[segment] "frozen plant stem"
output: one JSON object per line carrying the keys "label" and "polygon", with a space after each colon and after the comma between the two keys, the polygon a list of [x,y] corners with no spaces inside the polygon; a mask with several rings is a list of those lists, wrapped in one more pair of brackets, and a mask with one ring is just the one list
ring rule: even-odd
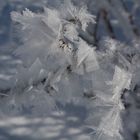
{"label": "frozen plant stem", "polygon": [[[14,86],[12,89],[2,90],[0,96],[10,95],[7,97],[10,101],[10,97],[14,100],[6,105],[9,106],[13,106],[19,108],[23,106],[28,107],[26,108],[32,107],[31,111],[36,112],[41,111],[42,113],[53,110],[56,106],[55,102],[59,102],[63,104],[72,103],[82,105],[86,107],[89,112],[85,123],[93,129],[93,140],[122,140],[123,138],[120,132],[122,132],[122,124],[120,114],[125,109],[121,101],[122,91],[125,89],[129,90],[131,86],[134,74],[137,69],[139,54],[137,48],[125,45],[114,39],[117,39],[113,27],[114,27],[109,16],[109,10],[116,16],[120,13],[118,8],[115,4],[116,2],[112,0],[105,0],[98,4],[99,9],[94,32],[92,35],[88,33],[88,28],[90,24],[95,25],[95,18],[88,10],[86,6],[76,6],[70,1],[66,1],[58,6],[56,7],[45,7],[43,13],[34,13],[28,9],[25,9],[22,13],[14,12],[11,13],[12,19],[16,26],[20,26],[21,38],[23,42],[22,46],[17,48],[14,55],[18,55],[21,59],[24,65],[19,68],[17,74],[12,78],[16,81]],[[98,36],[99,25],[101,17],[103,19],[110,37],[101,42]],[[120,21],[121,25],[126,22],[121,14]],[[131,27],[129,23],[124,30],[127,31],[127,27]],[[117,13],[112,11],[114,7]],[[133,32],[129,32],[133,37]],[[106,5],[101,5],[102,3]]]}

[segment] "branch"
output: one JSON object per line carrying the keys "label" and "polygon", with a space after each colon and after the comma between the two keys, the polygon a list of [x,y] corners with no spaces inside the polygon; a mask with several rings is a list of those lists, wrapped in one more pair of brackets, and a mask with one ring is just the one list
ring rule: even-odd
{"label": "branch", "polygon": [[110,34],[111,38],[115,39],[116,37],[115,36],[115,32],[114,34],[113,28],[108,17],[108,12],[104,9],[102,9],[101,12],[101,14],[105,22],[106,26],[107,29],[109,34]]}

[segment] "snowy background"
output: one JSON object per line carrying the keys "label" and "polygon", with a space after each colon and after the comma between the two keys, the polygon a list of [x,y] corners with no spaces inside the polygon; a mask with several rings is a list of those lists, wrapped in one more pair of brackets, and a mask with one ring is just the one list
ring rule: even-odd
{"label": "snowy background", "polygon": [[[64,105],[58,103],[58,109],[53,110],[50,114],[43,114],[39,115],[39,113],[32,115],[31,116],[30,109],[23,106],[21,113],[17,115],[16,113],[9,116],[7,116],[7,112],[11,112],[6,109],[6,105],[9,100],[2,97],[0,103],[1,108],[0,113],[0,140],[51,140],[90,140],[90,135],[91,129],[87,128],[85,122],[88,114],[88,110],[83,106],[72,104],[74,103]],[[21,66],[22,62],[19,57],[14,55],[13,51],[21,45],[20,39],[14,34],[17,34],[16,29],[11,19],[10,14],[11,11],[21,11],[27,8],[36,13],[43,12],[43,6],[47,5],[47,1],[43,0],[0,0],[0,93],[8,89],[13,88],[14,84],[12,76],[17,73],[17,68]],[[122,7],[114,0],[119,7],[115,6],[114,13],[110,7],[106,6],[111,12],[110,16],[103,15],[107,12],[99,13],[99,10],[102,5],[107,5],[107,3],[100,0],[88,0],[87,4],[90,12],[95,15],[97,19],[98,27],[94,26],[94,35],[96,36],[94,41],[95,45],[100,46],[100,40],[105,37],[109,37],[114,38],[120,41],[131,45],[132,41],[139,37],[140,25],[140,4],[139,0],[122,0],[125,5],[122,5],[126,8],[124,14],[129,13],[134,17],[133,23],[131,20],[129,25],[128,23],[129,21],[120,16],[120,18],[118,17]],[[124,111],[122,115],[124,127],[123,125],[124,132],[123,135],[126,140],[140,140],[140,97],[139,88],[136,89],[136,94],[132,94],[127,97],[127,101],[124,101],[127,105],[125,112]],[[60,3],[56,0],[48,0],[48,4],[55,7]],[[98,17],[102,15],[103,16],[98,24]],[[75,0],[76,5],[79,2]],[[134,29],[129,28],[131,25]],[[12,113],[12,107],[10,107],[11,111]],[[84,3],[86,0],[83,0]]]}

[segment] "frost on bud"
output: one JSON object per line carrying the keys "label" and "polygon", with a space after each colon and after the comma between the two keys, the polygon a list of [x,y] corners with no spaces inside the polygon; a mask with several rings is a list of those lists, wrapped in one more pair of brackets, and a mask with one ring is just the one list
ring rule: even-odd
{"label": "frost on bud", "polygon": [[72,23],[81,25],[82,29],[85,31],[87,27],[90,22],[95,23],[95,16],[91,15],[87,10],[87,7],[86,6],[78,7],[74,6],[71,1],[69,1],[67,0],[64,4],[64,6],[63,4],[61,8],[62,18],[63,16],[65,20],[66,18],[69,22],[73,22]]}

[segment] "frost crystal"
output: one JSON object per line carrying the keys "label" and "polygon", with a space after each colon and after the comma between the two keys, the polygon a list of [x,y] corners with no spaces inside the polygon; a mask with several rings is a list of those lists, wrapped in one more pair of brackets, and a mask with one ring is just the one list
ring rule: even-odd
{"label": "frost crystal", "polygon": [[[63,104],[72,102],[86,106],[90,113],[87,119],[87,126],[93,128],[93,139],[98,140],[121,140],[123,139],[120,133],[122,130],[121,113],[124,109],[124,106],[120,100],[124,90],[129,90],[132,85],[135,85],[138,79],[132,84],[132,79],[135,79],[139,72],[137,70],[139,56],[136,52],[137,48],[131,48],[113,39],[108,38],[104,40],[104,42],[100,44],[100,49],[96,48],[91,45],[92,39],[87,30],[89,23],[95,24],[95,17],[89,13],[85,6],[77,7],[69,1],[65,1],[56,8],[52,7],[45,7],[43,13],[34,13],[26,8],[22,13],[12,12],[11,16],[14,22],[21,27],[22,46],[21,46],[15,51],[15,55],[18,55],[21,59],[23,63],[22,67],[20,67],[15,77],[16,81],[15,86],[12,90],[14,99],[13,103],[15,108],[19,106],[21,110],[30,107],[34,114],[37,110],[41,113],[52,110],[57,107],[56,102],[60,102]],[[137,75],[132,74],[137,72]]]}

